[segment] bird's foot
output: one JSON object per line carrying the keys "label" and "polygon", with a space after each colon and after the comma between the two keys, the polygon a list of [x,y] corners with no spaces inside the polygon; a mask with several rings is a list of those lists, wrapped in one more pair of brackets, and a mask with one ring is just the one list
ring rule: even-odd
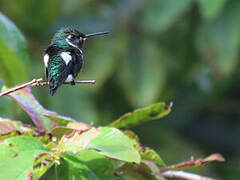
{"label": "bird's foot", "polygon": [[75,85],[75,81],[73,79],[71,82],[71,85]]}

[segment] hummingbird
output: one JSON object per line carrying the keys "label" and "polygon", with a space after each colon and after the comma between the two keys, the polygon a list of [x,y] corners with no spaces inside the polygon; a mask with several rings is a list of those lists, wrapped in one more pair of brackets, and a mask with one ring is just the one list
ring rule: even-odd
{"label": "hummingbird", "polygon": [[101,35],[108,34],[108,32],[100,32],[89,34],[85,34],[73,28],[69,27],[64,27],[57,31],[53,37],[50,44],[44,52],[43,60],[44,62],[46,79],[49,83],[50,90],[50,94],[53,96],[56,92],[59,87],[65,82],[69,82],[73,85],[75,85],[74,80],[82,69],[83,61],[83,53],[82,49],[84,41],[90,37]]}

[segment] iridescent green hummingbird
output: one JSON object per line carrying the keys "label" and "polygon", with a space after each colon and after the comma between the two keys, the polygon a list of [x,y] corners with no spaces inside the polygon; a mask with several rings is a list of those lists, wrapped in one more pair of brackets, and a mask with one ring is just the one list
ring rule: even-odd
{"label": "iridescent green hummingbird", "polygon": [[71,82],[72,85],[75,85],[74,79],[76,78],[80,71],[82,67],[83,63],[83,54],[82,49],[84,41],[88,38],[99,35],[108,34],[108,32],[100,32],[89,34],[84,34],[73,28],[68,27],[66,28],[61,28],[54,36],[50,44],[45,51],[43,59],[44,61],[46,78],[49,83],[50,89],[50,94],[53,96],[56,92],[59,86],[60,86],[65,82]]}

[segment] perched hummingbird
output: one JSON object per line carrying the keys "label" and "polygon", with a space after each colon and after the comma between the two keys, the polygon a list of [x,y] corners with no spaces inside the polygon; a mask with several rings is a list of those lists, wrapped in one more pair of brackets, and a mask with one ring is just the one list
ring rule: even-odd
{"label": "perched hummingbird", "polygon": [[62,28],[58,31],[57,31],[52,40],[50,44],[45,51],[43,59],[44,61],[46,78],[49,83],[50,89],[50,94],[53,96],[56,92],[59,86],[60,86],[65,82],[71,82],[72,85],[76,85],[75,84],[74,80],[80,71],[82,67],[83,61],[83,56],[82,47],[85,40],[90,37],[100,35],[106,34],[109,32],[100,32],[89,34],[84,34],[73,28],[68,27],[66,28]]}

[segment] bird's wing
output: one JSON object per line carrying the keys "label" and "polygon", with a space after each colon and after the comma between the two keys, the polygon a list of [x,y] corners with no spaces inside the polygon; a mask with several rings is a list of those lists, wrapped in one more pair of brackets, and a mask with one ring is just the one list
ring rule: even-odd
{"label": "bird's wing", "polygon": [[45,74],[46,80],[47,82],[49,78],[48,75],[49,77],[48,66],[50,65],[48,65],[50,58],[50,57],[54,55],[54,53],[57,53],[54,51],[58,49],[54,46],[56,45],[49,45],[45,51],[44,52],[43,58],[45,69]]}
{"label": "bird's wing", "polygon": [[71,71],[71,75],[72,73],[74,78],[75,78],[81,70],[83,63],[82,55],[78,53],[71,53],[73,66]]}
{"label": "bird's wing", "polygon": [[48,78],[50,85],[50,94],[53,96],[59,86],[63,84],[63,83],[67,78],[70,73],[71,73],[72,65],[73,67],[72,61],[70,61],[66,64],[62,57],[63,56],[58,55],[51,57],[48,64],[49,64],[48,68]]}

